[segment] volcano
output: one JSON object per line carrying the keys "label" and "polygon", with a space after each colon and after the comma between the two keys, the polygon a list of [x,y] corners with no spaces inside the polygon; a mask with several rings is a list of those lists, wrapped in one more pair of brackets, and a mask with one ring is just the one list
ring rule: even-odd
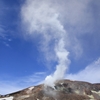
{"label": "volcano", "polygon": [[100,83],[93,84],[91,83],[79,81],[66,80],[65,78],[65,80],[61,80],[57,81],[54,83],[54,87],[51,87],[43,84],[36,86],[34,86],[30,87],[23,90],[8,94],[4,95],[0,95],[0,100],[100,100]]}

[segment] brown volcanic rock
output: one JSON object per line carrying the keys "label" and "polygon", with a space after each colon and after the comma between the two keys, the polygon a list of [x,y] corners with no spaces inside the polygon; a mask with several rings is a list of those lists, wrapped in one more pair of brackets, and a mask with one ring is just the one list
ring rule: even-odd
{"label": "brown volcanic rock", "polygon": [[0,98],[1,98],[0,100],[100,100],[100,84],[93,84],[86,82],[77,81],[65,80],[61,80],[56,82],[55,81],[55,85],[54,88],[53,88],[49,86],[44,86],[43,84],[41,85],[36,86],[27,88],[21,91],[20,91],[13,93],[5,95],[1,95]]}

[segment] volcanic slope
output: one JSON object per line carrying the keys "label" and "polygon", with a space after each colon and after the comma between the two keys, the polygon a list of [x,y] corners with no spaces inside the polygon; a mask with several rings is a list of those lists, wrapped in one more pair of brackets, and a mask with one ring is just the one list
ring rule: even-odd
{"label": "volcanic slope", "polygon": [[54,85],[54,87],[47,86],[43,84],[36,86],[30,87],[20,91],[5,95],[0,95],[0,100],[100,100],[100,86],[99,82],[98,84],[93,84],[86,82],[79,81],[63,80],[58,80],[60,81],[56,81]]}

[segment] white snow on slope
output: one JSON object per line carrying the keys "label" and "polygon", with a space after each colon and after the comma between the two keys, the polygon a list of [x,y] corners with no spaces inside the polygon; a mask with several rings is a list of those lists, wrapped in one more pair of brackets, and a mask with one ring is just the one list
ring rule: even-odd
{"label": "white snow on slope", "polygon": [[35,89],[34,88],[34,87],[30,87],[29,90]]}
{"label": "white snow on slope", "polygon": [[0,98],[0,100],[13,100],[13,96],[9,97]]}

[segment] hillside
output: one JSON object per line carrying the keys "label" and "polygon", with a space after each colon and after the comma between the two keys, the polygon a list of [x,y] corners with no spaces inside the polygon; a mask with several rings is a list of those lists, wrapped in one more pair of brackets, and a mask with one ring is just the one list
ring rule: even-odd
{"label": "hillside", "polygon": [[20,91],[5,95],[2,95],[0,96],[0,100],[100,100],[100,86],[99,82],[98,84],[93,84],[86,82],[77,81],[65,80],[62,80],[55,82],[55,86],[53,88],[49,86],[46,86],[43,84],[36,86],[30,87]]}

